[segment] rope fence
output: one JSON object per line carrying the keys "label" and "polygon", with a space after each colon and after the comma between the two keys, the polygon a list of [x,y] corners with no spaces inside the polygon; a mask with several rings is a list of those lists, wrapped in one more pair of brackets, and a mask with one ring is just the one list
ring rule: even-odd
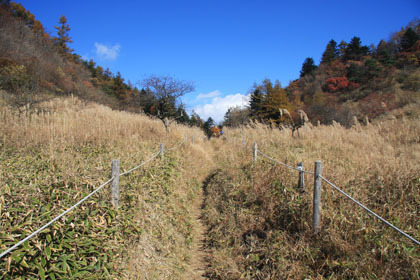
{"label": "rope fence", "polygon": [[336,190],[342,194],[355,203],[369,213],[387,225],[406,237],[415,243],[415,244],[420,245],[420,242],[415,239],[400,229],[383,218],[355,199],[342,190],[340,189],[321,175],[321,179]]}
{"label": "rope fence", "polygon": [[[93,195],[102,189],[107,185],[112,184],[111,189],[111,203],[113,207],[117,208],[119,203],[119,177],[129,174],[150,162],[154,159],[160,155],[162,155],[162,160],[164,153],[164,147],[161,143],[159,152],[156,153],[151,157],[139,165],[124,172],[120,174],[119,172],[120,168],[120,160],[113,160],[112,165],[111,178],[107,181],[66,210],[35,231],[6,250],[0,254],[0,259],[7,255],[9,253],[16,249],[24,243],[41,232],[45,229],[64,216],[70,212]],[[187,142],[187,137],[185,137],[183,141],[179,144],[172,148],[166,150],[169,151],[174,150],[180,147]]]}
{"label": "rope fence", "polygon": [[279,161],[273,158],[258,150],[258,146],[256,142],[254,142],[253,151],[253,161],[257,163],[257,155],[259,154],[276,164],[281,165],[287,168],[298,171],[299,175],[298,188],[302,191],[304,191],[304,173],[309,174],[314,176],[314,183],[313,206],[313,229],[315,234],[319,233],[321,228],[320,224],[321,212],[321,182],[323,181],[345,196],[346,197],[373,216],[381,221],[385,224],[404,236],[409,239],[417,245],[420,245],[420,242],[382,217],[377,214],[366,206],[361,203],[339,188],[324,177],[322,175],[322,165],[321,161],[315,161],[315,168],[314,173],[303,169],[303,163],[298,163],[297,167],[295,167]]}
{"label": "rope fence", "polygon": [[42,231],[58,220],[65,215],[71,211],[90,197],[97,192],[110,183],[114,180],[114,177],[113,177],[92,192],[80,200],[75,204],[50,221],[40,228],[29,235],[25,238],[18,242],[14,245],[5,251],[0,254],[0,259],[4,256],[6,255],[17,248],[25,242],[31,238],[35,236]]}
{"label": "rope fence", "polygon": [[[297,167],[295,167],[279,161],[271,157],[259,150],[256,142],[254,142],[253,149],[246,145],[246,141],[242,137],[242,144],[253,150],[254,162],[257,162],[258,154],[274,163],[299,172],[298,188],[303,192],[305,187],[304,182],[304,173],[309,174],[314,176],[313,218],[313,225],[314,233],[316,234],[320,232],[321,203],[321,182],[323,181],[352,201],[369,213],[413,242],[417,245],[420,245],[420,242],[374,212],[364,205],[346,193],[321,175],[322,166],[320,161],[315,161],[315,168],[314,172],[304,170],[302,162],[297,164]],[[70,212],[93,195],[111,183],[111,202],[113,207],[117,208],[119,203],[119,177],[129,174],[150,162],[160,155],[163,160],[164,156],[164,145],[160,143],[160,150],[151,157],[137,166],[130,169],[120,174],[120,160],[112,160],[112,167],[111,178],[69,208],[41,227],[0,254],[0,259],[20,246],[27,241],[41,232],[55,222]],[[166,149],[166,151],[171,151],[179,148],[183,145],[188,144],[188,138],[186,135],[183,140],[177,145],[171,148]],[[194,137],[191,138],[191,143],[194,144]],[[236,138],[233,143],[236,144]]]}

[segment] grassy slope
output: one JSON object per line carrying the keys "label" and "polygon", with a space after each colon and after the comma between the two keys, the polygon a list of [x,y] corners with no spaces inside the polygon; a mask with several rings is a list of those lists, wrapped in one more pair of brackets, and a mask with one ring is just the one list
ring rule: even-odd
{"label": "grassy slope", "polygon": [[[200,177],[204,171],[199,169],[194,173],[188,172],[190,162],[197,159],[205,163],[208,159],[198,144],[190,147],[166,153],[164,160],[156,159],[146,167],[120,179],[121,205],[117,212],[109,204],[109,192],[107,188],[92,197],[66,217],[62,219],[1,262],[0,273],[5,279],[31,278],[36,279],[45,274],[53,279],[85,279],[160,278],[156,275],[170,275],[175,279],[180,279],[187,272],[190,261],[188,255],[194,236],[192,230],[194,218],[191,202],[200,191]],[[48,112],[19,117],[2,105],[0,117],[1,122],[0,135],[1,150],[0,195],[0,249],[4,250],[73,204],[109,178],[111,159],[120,159],[122,171],[137,165],[150,157],[159,150],[159,143],[163,142],[166,147],[172,147],[182,139],[184,134],[193,135],[198,139],[203,134],[197,129],[174,126],[170,135],[166,135],[160,122],[142,116],[113,111],[103,106],[82,103],[76,97],[62,100],[55,100],[44,105]]]}
{"label": "grassy slope", "polygon": [[[218,157],[216,161],[220,169],[214,172],[208,179],[205,186],[206,195],[204,217],[209,227],[207,245],[212,252],[209,273],[212,279],[281,279],[286,278],[301,279],[305,278],[318,279],[330,278],[335,279],[418,279],[420,275],[420,248],[373,218],[324,183],[322,198],[322,232],[317,236],[313,236],[311,226],[313,177],[306,176],[307,193],[301,194],[296,191],[297,173],[274,165],[260,158],[257,164],[252,163],[252,151],[241,146],[219,142],[216,146]],[[240,139],[246,134],[248,144],[257,141],[263,152],[279,160],[293,165],[303,160],[306,170],[313,170],[315,160],[322,160],[324,176],[360,201],[416,238],[420,239],[420,198],[419,194],[420,180],[420,126],[417,105],[390,114],[387,119],[365,126],[358,124],[349,130],[337,125],[306,128],[299,138],[291,138],[290,131],[269,130],[262,126],[230,130],[226,130],[227,137]]]}
{"label": "grassy slope", "polygon": [[[68,216],[15,252],[0,265],[1,274],[6,279],[30,278],[37,279],[44,274],[57,279],[195,279],[199,277],[193,270],[200,269],[199,239],[197,211],[203,180],[205,193],[203,220],[208,226],[205,256],[210,264],[206,275],[213,279],[319,278],[395,278],[418,279],[420,251],[402,237],[369,216],[324,184],[322,230],[318,237],[311,234],[311,204],[312,177],[306,177],[307,191],[304,195],[295,191],[296,173],[262,160],[253,165],[251,150],[244,149],[239,143],[244,134],[248,145],[257,140],[262,151],[280,160],[292,164],[304,160],[306,170],[312,170],[314,160],[322,159],[324,176],[389,220],[419,239],[420,229],[419,219],[420,131],[417,106],[394,112],[386,119],[367,126],[357,124],[349,130],[337,125],[306,128],[300,137],[292,139],[289,131],[270,130],[262,126],[225,131],[228,140],[215,139],[204,144],[196,139],[203,136],[200,130],[179,126],[173,127],[171,134],[166,136],[161,122],[137,115],[114,111],[99,105],[82,103],[76,97],[44,103],[47,112],[18,117],[2,105],[0,133],[1,153],[0,224],[5,230],[0,233],[0,246],[3,250],[65,209],[109,178],[111,159],[119,158],[123,171],[135,166],[158,151],[159,143],[164,142],[166,147],[172,147],[186,134],[195,136],[196,143],[165,154],[165,160],[157,159],[143,169],[121,178],[121,206],[117,212],[110,206],[108,189],[101,191]],[[232,137],[237,137],[236,145],[232,145]]]}

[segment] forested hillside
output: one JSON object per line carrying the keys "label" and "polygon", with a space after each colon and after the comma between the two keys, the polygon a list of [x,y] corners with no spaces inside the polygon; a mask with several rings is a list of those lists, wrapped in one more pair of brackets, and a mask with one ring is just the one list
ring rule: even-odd
{"label": "forested hillside", "polygon": [[303,63],[299,78],[283,88],[278,81],[274,82],[268,79],[254,85],[250,93],[251,97],[249,109],[232,108],[225,114],[225,124],[233,126],[245,123],[252,119],[272,124],[281,125],[291,121],[288,117],[279,113],[279,108],[287,109],[290,113],[296,110],[304,110],[312,123],[318,123],[331,124],[333,120],[347,126],[351,124],[355,117],[359,120],[372,119],[400,107],[419,100],[420,80],[420,20],[414,20],[399,31],[392,34],[389,40],[382,40],[376,45],[368,46],[364,45],[359,37],[354,37],[348,42],[342,41],[338,43],[332,39],[327,45],[319,65],[315,64],[313,58],[309,57]]}
{"label": "forested hillside", "polygon": [[[57,19],[56,34],[50,34],[46,32],[41,22],[37,20],[33,14],[18,3],[6,1],[0,1],[0,89],[4,90],[2,94],[11,106],[21,111],[38,109],[40,103],[55,96],[76,96],[82,99],[106,105],[114,109],[146,114],[158,117],[177,117],[177,122],[193,125],[200,125],[204,122],[195,114],[190,118],[184,109],[184,105],[177,102],[176,98],[164,98],[151,90],[150,80],[157,78],[153,75],[143,82],[144,87],[140,89],[133,85],[130,81],[126,81],[119,72],[115,74],[97,64],[93,59],[85,60],[71,48],[71,27],[64,15]],[[188,84],[181,81],[174,81],[173,77],[156,77],[165,82],[173,81],[177,86]],[[167,112],[165,116],[161,116],[163,111]]]}
{"label": "forested hillside", "polygon": [[[252,121],[258,121],[277,126],[286,125],[292,121],[286,116],[279,113],[279,108],[286,109],[293,114],[297,110],[303,110],[308,115],[310,122],[330,124],[334,120],[344,125],[350,125],[355,116],[358,120],[372,119],[419,99],[420,81],[420,20],[413,20],[407,26],[392,34],[388,40],[381,40],[377,45],[365,46],[360,38],[355,36],[348,42],[342,41],[338,43],[333,39],[327,44],[319,65],[315,64],[313,58],[309,57],[303,63],[300,78],[283,87],[279,82],[266,79],[258,84],[254,84],[250,92],[250,102],[247,108],[230,108],[225,116],[225,125],[234,126]],[[147,82],[141,83],[139,88],[123,78],[119,72],[115,74],[99,65],[93,59],[85,60],[71,49],[71,27],[64,15],[57,20],[56,34],[49,34],[31,12],[15,2],[3,1],[0,7],[0,87],[12,106],[20,110],[34,108],[39,102],[58,95],[74,95],[86,100],[94,101],[117,109],[157,116],[163,111],[169,111],[168,117],[177,118],[177,122],[193,125],[203,126],[204,122],[196,113],[189,117],[185,110],[185,106],[174,99],[162,102],[161,96],[154,94]]]}

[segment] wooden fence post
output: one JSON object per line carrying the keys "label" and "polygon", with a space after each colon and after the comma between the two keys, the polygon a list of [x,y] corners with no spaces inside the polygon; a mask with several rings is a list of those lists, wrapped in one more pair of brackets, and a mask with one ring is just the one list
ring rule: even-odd
{"label": "wooden fence post", "polygon": [[257,160],[257,144],[258,143],[254,142],[254,162],[258,161]]}
{"label": "wooden fence post", "polygon": [[298,189],[300,192],[304,192],[305,191],[304,178],[303,166],[303,162],[301,162],[297,164],[297,168],[299,169],[299,176],[298,185]]}
{"label": "wooden fence post", "polygon": [[233,140],[233,144],[236,145],[236,137],[234,137]]}
{"label": "wooden fence post", "polygon": [[188,144],[188,136],[186,135],[184,135],[184,138],[185,144]]}
{"label": "wooden fence post", "polygon": [[191,136],[191,144],[194,144],[194,136]]}
{"label": "wooden fence post", "polygon": [[322,172],[322,166],[321,161],[316,161],[315,163],[314,178],[314,185],[313,206],[313,228],[314,234],[318,234],[319,233],[321,228],[320,224],[321,212],[321,183],[322,181],[320,177]]}
{"label": "wooden fence post", "polygon": [[111,185],[111,202],[114,208],[118,208],[119,200],[119,184],[120,164],[120,160],[112,160],[112,172],[111,176],[114,177],[114,178]]}
{"label": "wooden fence post", "polygon": [[164,144],[160,144],[160,152],[161,158],[163,161],[164,157]]}

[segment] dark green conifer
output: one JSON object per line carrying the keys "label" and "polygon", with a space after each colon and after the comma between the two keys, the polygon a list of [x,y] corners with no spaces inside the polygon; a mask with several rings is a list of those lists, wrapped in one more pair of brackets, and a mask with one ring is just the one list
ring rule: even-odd
{"label": "dark green conifer", "polygon": [[330,40],[322,56],[321,63],[325,64],[330,62],[338,58],[339,54],[338,48],[337,46],[337,42],[333,40]]}

